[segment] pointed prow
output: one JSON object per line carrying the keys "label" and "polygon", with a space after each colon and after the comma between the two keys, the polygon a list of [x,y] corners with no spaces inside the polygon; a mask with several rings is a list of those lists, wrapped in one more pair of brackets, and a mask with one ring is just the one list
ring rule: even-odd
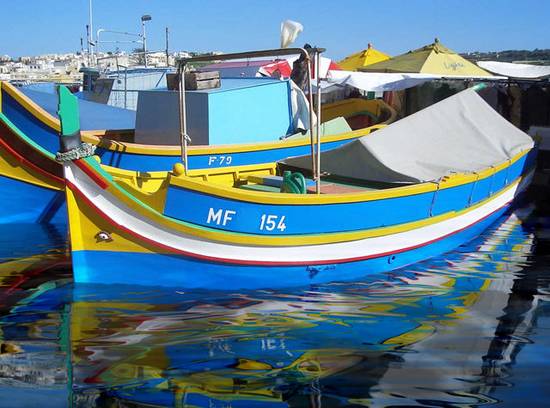
{"label": "pointed prow", "polygon": [[58,114],[60,121],[60,152],[57,153],[56,160],[62,162],[75,160],[93,155],[96,147],[87,143],[82,143],[80,131],[79,108],[77,97],[70,92],[67,87],[60,85],[57,87],[58,101]]}

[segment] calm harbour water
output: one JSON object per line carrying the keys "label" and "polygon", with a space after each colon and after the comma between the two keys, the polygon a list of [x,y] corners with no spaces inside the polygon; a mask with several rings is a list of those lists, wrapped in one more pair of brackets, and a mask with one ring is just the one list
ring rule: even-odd
{"label": "calm harbour water", "polygon": [[272,291],[268,290],[234,293],[174,290],[142,287],[73,285],[63,237],[54,227],[11,226],[0,229],[0,407],[149,407],[153,406],[200,407],[289,407],[482,406],[549,406],[550,397],[550,220],[550,215],[533,204],[526,204],[501,219],[476,240],[448,254],[390,273],[370,276],[361,281]]}

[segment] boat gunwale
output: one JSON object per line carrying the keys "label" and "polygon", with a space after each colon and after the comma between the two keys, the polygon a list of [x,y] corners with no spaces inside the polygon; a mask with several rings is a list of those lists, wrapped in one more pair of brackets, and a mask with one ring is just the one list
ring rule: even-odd
{"label": "boat gunwale", "polygon": [[[12,174],[2,174],[3,176],[25,182],[58,190],[63,189],[64,183],[62,168],[53,155],[38,145],[24,134],[0,111],[0,126],[4,127],[9,130],[10,135],[4,135],[0,141],[0,145],[5,152],[18,162],[21,167],[31,174],[37,172],[41,176],[35,175],[36,180],[32,181],[26,178],[22,178]],[[15,146],[9,141],[10,136],[20,144]],[[35,162],[28,158],[33,156],[39,159]],[[43,182],[45,177],[48,181],[48,183]],[[22,153],[20,150],[28,150]]]}
{"label": "boat gunwale", "polygon": [[[170,177],[170,186],[186,189],[198,193],[206,194],[241,201],[265,204],[294,205],[308,205],[348,203],[388,199],[431,192],[472,183],[485,179],[511,166],[530,152],[532,148],[517,153],[514,157],[499,164],[477,172],[467,173],[452,173],[438,181],[431,181],[410,185],[384,189],[336,194],[313,194],[301,195],[285,193],[260,192],[245,190],[240,190],[234,187],[223,186],[199,179],[200,175],[208,176],[208,171],[197,171],[190,174],[194,177],[179,175]],[[232,170],[238,174],[241,171],[250,171],[255,165],[222,168],[228,173]],[[267,168],[267,163],[263,168]]]}
{"label": "boat gunwale", "polygon": [[[95,161],[88,159],[80,159],[73,163],[86,174],[100,189],[104,190],[126,206],[135,211],[142,217],[153,221],[164,227],[200,238],[212,240],[218,242],[239,243],[251,245],[286,246],[292,245],[300,246],[354,241],[360,239],[388,235],[403,232],[430,225],[468,213],[490,202],[518,184],[529,176],[529,174],[522,174],[497,192],[483,200],[475,204],[458,211],[449,211],[443,214],[406,223],[357,231],[347,231],[319,234],[267,235],[230,231],[207,227],[169,217],[152,208],[128,192],[111,178]],[[91,200],[74,184],[67,180],[67,187],[97,209]],[[292,194],[280,194],[287,196],[292,196]]]}

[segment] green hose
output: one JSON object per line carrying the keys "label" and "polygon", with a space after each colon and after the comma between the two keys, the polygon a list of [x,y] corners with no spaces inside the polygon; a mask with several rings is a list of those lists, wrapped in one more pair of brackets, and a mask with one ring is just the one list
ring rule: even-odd
{"label": "green hose", "polygon": [[477,92],[478,92],[488,87],[486,83],[479,83],[475,85],[470,88]]}
{"label": "green hose", "polygon": [[283,182],[280,191],[284,193],[301,194],[307,194],[306,182],[305,178],[301,173],[297,172],[292,173],[291,171],[284,171],[283,176]]}

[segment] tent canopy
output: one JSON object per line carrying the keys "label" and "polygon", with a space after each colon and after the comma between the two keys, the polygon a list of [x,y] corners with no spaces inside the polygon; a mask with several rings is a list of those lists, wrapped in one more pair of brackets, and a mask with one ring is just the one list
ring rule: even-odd
{"label": "tent canopy", "polygon": [[341,61],[338,64],[342,70],[351,71],[355,71],[368,65],[383,61],[390,59],[390,56],[384,53],[373,48],[369,42],[367,49],[358,52],[350,55],[345,58]]}
{"label": "tent canopy", "polygon": [[436,74],[450,76],[480,77],[491,76],[491,74],[465,59],[453,51],[443,46],[436,37],[434,43],[381,62],[376,63],[360,69],[361,71],[376,72],[415,73]]}
{"label": "tent canopy", "polygon": [[[321,153],[321,171],[337,176],[373,182],[400,184],[410,184],[438,180],[447,175],[454,173],[473,173],[500,164],[510,159],[520,152],[531,148],[534,144],[532,139],[503,118],[494,110],[472,89],[468,89],[390,125],[378,131],[337,148]],[[311,170],[311,157],[306,155],[285,159],[282,163],[301,169]]]}
{"label": "tent canopy", "polygon": [[478,61],[477,64],[484,69],[495,74],[512,78],[525,79],[539,79],[550,78],[550,66],[533,65],[492,61]]}
{"label": "tent canopy", "polygon": [[365,91],[374,91],[378,92],[389,91],[395,91],[417,86],[429,81],[437,79],[442,79],[440,75],[409,73],[405,74],[397,73],[374,73],[334,70],[330,70],[326,79],[322,84],[323,88],[328,89],[332,87],[349,86]]}

